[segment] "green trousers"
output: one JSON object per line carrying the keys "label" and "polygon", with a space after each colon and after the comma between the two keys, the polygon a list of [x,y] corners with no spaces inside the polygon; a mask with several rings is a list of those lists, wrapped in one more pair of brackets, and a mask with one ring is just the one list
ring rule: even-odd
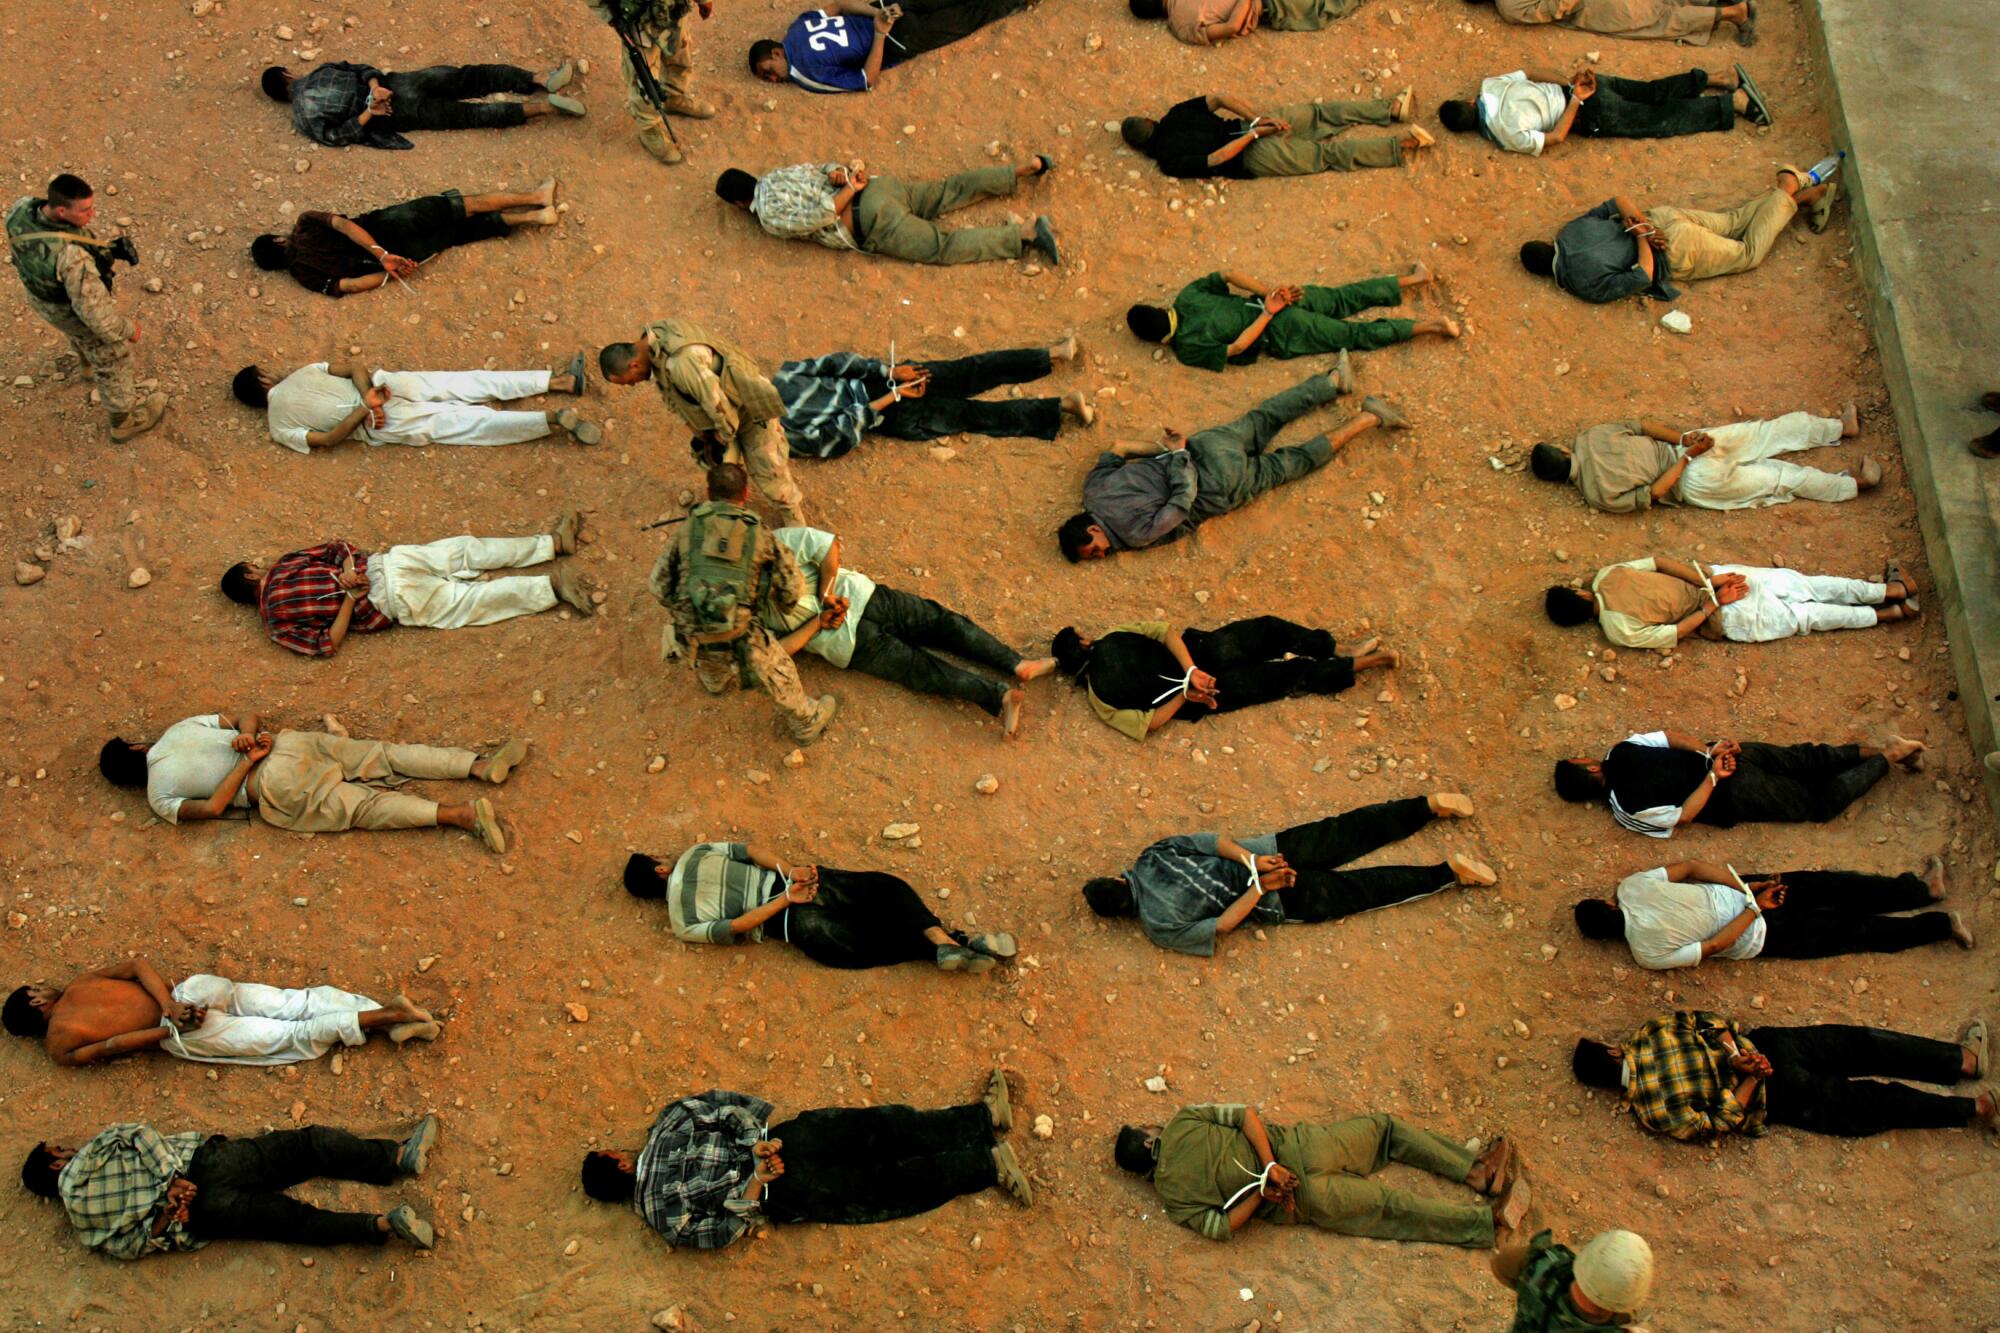
{"label": "green trousers", "polygon": [[1262,25],[1278,31],[1307,31],[1323,29],[1335,21],[1351,14],[1359,7],[1360,0],[1264,0]]}
{"label": "green trousers", "polygon": [[1333,456],[1332,446],[1324,434],[1295,445],[1274,449],[1266,448],[1279,431],[1304,413],[1336,398],[1336,389],[1324,374],[1315,375],[1258,405],[1236,421],[1197,432],[1187,444],[1197,475],[1197,494],[1190,518],[1196,523],[1239,508],[1264,493],[1324,466]]}
{"label": "green trousers", "polygon": [[1398,306],[1403,300],[1401,285],[1392,275],[1334,287],[1305,286],[1302,300],[1275,315],[1261,341],[1260,350],[1275,359],[1333,353],[1343,349],[1373,350],[1410,340],[1415,322],[1401,317],[1357,322],[1345,318],[1367,309]]}
{"label": "green trousers", "polygon": [[[1471,1150],[1384,1113],[1341,1121],[1269,1127],[1276,1159],[1299,1177],[1295,1220],[1346,1235],[1490,1248],[1496,1242],[1492,1208],[1483,1204],[1458,1204],[1381,1186],[1364,1178],[1395,1161],[1462,1184],[1476,1159]],[[1258,1211],[1261,1219],[1285,1223],[1283,1210],[1268,1206]]]}
{"label": "green trousers", "polygon": [[1012,167],[998,166],[958,173],[940,182],[908,183],[888,177],[873,177],[855,201],[854,215],[863,251],[920,263],[945,265],[1018,258],[1023,250],[1020,229],[1012,224],[950,231],[936,225],[935,218],[984,198],[1012,196],[1017,180]]}
{"label": "green trousers", "polygon": [[1288,133],[1256,140],[1242,154],[1252,177],[1294,176],[1329,171],[1350,171],[1365,167],[1392,167],[1401,165],[1404,156],[1399,136],[1346,140],[1334,138],[1344,129],[1356,124],[1388,125],[1393,123],[1391,103],[1383,98],[1360,103],[1332,102],[1299,104],[1281,107],[1271,114],[1292,127]]}

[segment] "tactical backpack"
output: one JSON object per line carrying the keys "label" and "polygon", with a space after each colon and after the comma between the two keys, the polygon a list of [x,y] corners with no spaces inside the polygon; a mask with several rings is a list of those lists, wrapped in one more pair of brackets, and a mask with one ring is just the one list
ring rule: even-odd
{"label": "tactical backpack", "polygon": [[681,593],[693,611],[696,644],[718,644],[742,639],[749,630],[754,608],[764,595],[767,572],[757,569],[759,518],[749,510],[730,502],[708,501],[691,510],[686,533],[686,567],[681,580]]}

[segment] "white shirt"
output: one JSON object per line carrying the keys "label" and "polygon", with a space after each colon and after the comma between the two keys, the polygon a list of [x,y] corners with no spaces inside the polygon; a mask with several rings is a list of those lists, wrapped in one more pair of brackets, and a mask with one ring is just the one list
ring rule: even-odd
{"label": "white shirt", "polygon": [[[857,644],[857,627],[877,586],[871,578],[842,564],[835,576],[833,593],[851,603],[839,628],[817,632],[804,648],[843,670],[849,666]],[[817,617],[822,607],[818,594],[821,567],[835,540],[832,533],[810,527],[792,527],[775,529],[772,536],[793,552],[809,584],[809,591],[790,617],[790,629],[802,626],[808,617]]]}
{"label": "white shirt", "polygon": [[1554,129],[1566,108],[1568,92],[1562,85],[1530,81],[1522,70],[1482,80],[1478,104],[1487,133],[1505,150],[1539,156],[1545,147],[1546,132]]}
{"label": "white shirt", "polygon": [[[1663,866],[1633,875],[1620,882],[1614,897],[1625,918],[1626,941],[1637,963],[1649,969],[1664,970],[1697,965],[1702,959],[1702,944],[1720,932],[1750,904],[1744,892],[1736,887],[1696,881],[1672,882]],[[1767,925],[1760,913],[1738,939],[1715,956],[1738,960],[1754,958],[1763,950]]]}
{"label": "white shirt", "polygon": [[272,387],[267,394],[267,416],[269,433],[274,441],[298,453],[309,453],[308,433],[332,430],[363,404],[360,393],[351,379],[330,375],[326,361],[302,367]]}
{"label": "white shirt", "polygon": [[[162,820],[177,825],[179,809],[185,799],[206,800],[214,794],[242,758],[232,746],[240,731],[224,725],[219,713],[188,718],[167,729],[147,750],[147,797],[150,808]],[[232,808],[249,808],[247,781],[232,798]]]}

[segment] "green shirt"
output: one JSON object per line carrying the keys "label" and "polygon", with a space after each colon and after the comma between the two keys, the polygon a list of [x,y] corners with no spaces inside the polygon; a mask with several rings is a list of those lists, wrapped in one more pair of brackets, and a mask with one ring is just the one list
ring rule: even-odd
{"label": "green shirt", "polygon": [[[1219,273],[1212,273],[1187,285],[1176,297],[1172,306],[1178,321],[1170,346],[1182,364],[1221,373],[1230,362],[1228,348],[1263,312],[1262,298],[1233,293]],[[1249,364],[1257,359],[1261,344],[1268,343],[1277,332],[1281,312],[1256,345],[1234,359],[1236,364]]]}
{"label": "green shirt", "polygon": [[1575,1254],[1569,1247],[1552,1242],[1552,1233],[1545,1229],[1530,1240],[1530,1253],[1516,1283],[1517,1309],[1508,1333],[1598,1333],[1602,1329],[1623,1327],[1622,1323],[1601,1324],[1587,1319],[1578,1311],[1569,1294],[1574,1275]]}
{"label": "green shirt", "polygon": [[[1259,1154],[1241,1130],[1246,1106],[1208,1104],[1183,1107],[1170,1119],[1160,1134],[1153,1183],[1168,1218],[1210,1239],[1225,1241],[1232,1238],[1226,1203],[1247,1186],[1253,1186],[1261,1169]],[[1275,1205],[1260,1205],[1260,1214],[1267,1208],[1275,1211]]]}

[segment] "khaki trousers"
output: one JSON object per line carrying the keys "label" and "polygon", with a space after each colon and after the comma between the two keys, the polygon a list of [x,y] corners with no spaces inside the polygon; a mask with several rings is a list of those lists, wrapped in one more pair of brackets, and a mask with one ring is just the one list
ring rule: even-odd
{"label": "khaki trousers", "polygon": [[1242,154],[1252,177],[1278,177],[1401,165],[1404,156],[1399,136],[1346,140],[1334,138],[1346,128],[1357,124],[1388,125],[1393,123],[1391,102],[1377,99],[1360,103],[1334,102],[1296,104],[1278,108],[1272,116],[1292,126],[1288,133],[1256,140]]}
{"label": "khaki trousers", "polygon": [[355,828],[381,830],[436,826],[437,803],[384,789],[413,778],[460,779],[467,777],[478,755],[466,749],[394,744],[290,730],[278,733],[271,752],[257,770],[259,811],[266,823],[295,832],[330,832]]}
{"label": "khaki trousers", "polygon": [[137,399],[132,362],[132,344],[129,340],[116,343],[103,342],[68,306],[42,301],[30,296],[29,304],[69,340],[72,349],[94,375],[102,407],[115,419],[135,409]]}
{"label": "khaki trousers", "polygon": [[[691,6],[676,25],[662,31],[650,41],[639,35],[638,44],[645,56],[647,68],[654,76],[670,105],[689,100],[691,84],[691,44],[687,34],[687,25],[694,12]],[[635,73],[631,53],[626,50],[620,67],[626,84],[625,110],[644,135],[647,131],[664,138],[661,113],[646,96]]]}
{"label": "khaki trousers", "polygon": [[[804,689],[793,659],[759,623],[750,628],[745,641],[753,683],[762,688],[783,715],[794,739],[808,736],[817,715],[817,703]],[[696,674],[703,688],[710,694],[724,694],[741,684],[734,644],[696,648],[694,655]]]}
{"label": "khaki trousers", "polygon": [[1303,31],[1323,29],[1335,21],[1351,14],[1359,7],[1360,0],[1264,0],[1263,26],[1279,31]]}
{"label": "khaki trousers", "polygon": [[1016,189],[1014,169],[1002,166],[960,172],[940,182],[905,182],[889,177],[874,177],[855,200],[855,215],[862,250],[919,263],[944,265],[1018,258],[1023,250],[1019,228],[1010,224],[950,231],[937,226],[933,219],[987,197],[1011,197]]}
{"label": "khaki trousers", "polygon": [[[1296,1220],[1342,1234],[1491,1248],[1496,1238],[1491,1208],[1485,1205],[1459,1204],[1381,1186],[1365,1179],[1391,1162],[1403,1163],[1462,1184],[1476,1158],[1462,1146],[1384,1113],[1335,1122],[1272,1127],[1271,1136],[1275,1157],[1299,1177]],[[1280,1209],[1270,1220],[1285,1221]]]}
{"label": "khaki trousers", "polygon": [[1667,257],[1673,278],[1683,281],[1695,281],[1749,271],[1760,264],[1799,209],[1792,197],[1781,189],[1774,188],[1726,213],[1662,206],[1648,210],[1646,217],[1664,234],[1668,242]]}
{"label": "khaki trousers", "polygon": [[789,446],[778,420],[745,423],[739,430],[735,445],[724,452],[724,460],[744,466],[757,490],[779,517],[778,527],[807,526],[802,493],[791,472]]}

